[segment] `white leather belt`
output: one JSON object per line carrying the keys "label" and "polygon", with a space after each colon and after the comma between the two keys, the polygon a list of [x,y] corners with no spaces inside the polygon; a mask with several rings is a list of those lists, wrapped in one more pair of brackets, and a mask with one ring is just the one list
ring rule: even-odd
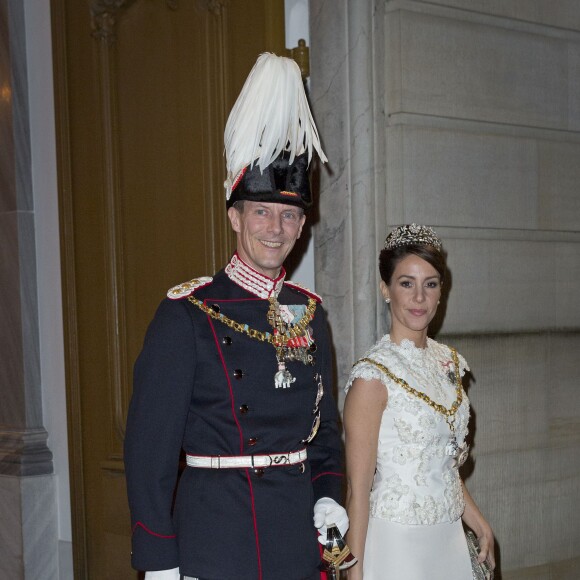
{"label": "white leather belt", "polygon": [[269,467],[293,465],[304,462],[307,458],[307,450],[303,449],[298,451],[279,454],[255,455],[231,456],[200,456],[187,454],[186,459],[187,465],[191,467],[216,469],[233,468],[248,468]]}

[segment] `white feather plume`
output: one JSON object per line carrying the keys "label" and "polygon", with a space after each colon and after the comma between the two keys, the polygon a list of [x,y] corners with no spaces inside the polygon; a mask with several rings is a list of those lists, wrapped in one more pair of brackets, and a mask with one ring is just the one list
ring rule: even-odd
{"label": "white feather plume", "polygon": [[260,56],[252,69],[230,114],[226,125],[224,137],[227,172],[227,178],[225,183],[228,199],[235,179],[241,170],[248,165],[256,163],[263,172],[283,151],[289,151],[291,164],[296,156],[308,151],[308,161],[311,161],[313,149],[317,152],[322,162],[328,161],[320,144],[319,135],[308,104],[299,67],[294,60],[269,53],[265,53]]}

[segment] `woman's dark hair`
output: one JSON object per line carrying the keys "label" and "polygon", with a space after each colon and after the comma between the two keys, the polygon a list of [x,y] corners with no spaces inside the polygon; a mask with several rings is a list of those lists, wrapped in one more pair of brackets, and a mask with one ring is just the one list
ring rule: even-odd
{"label": "woman's dark hair", "polygon": [[379,270],[382,280],[388,285],[390,285],[391,279],[397,264],[407,256],[411,254],[415,255],[424,260],[434,267],[441,277],[441,282],[443,282],[445,277],[446,265],[444,256],[432,246],[428,245],[404,245],[389,249],[383,249],[379,255]]}

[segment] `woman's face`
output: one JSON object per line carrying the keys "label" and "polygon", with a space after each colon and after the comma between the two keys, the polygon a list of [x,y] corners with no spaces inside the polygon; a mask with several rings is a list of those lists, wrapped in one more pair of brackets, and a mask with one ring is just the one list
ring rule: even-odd
{"label": "woman's face", "polygon": [[441,294],[441,278],[436,269],[426,261],[413,254],[409,254],[396,265],[389,285],[381,281],[380,288],[384,298],[390,299],[391,321],[391,339],[398,344],[404,338],[412,340],[419,347],[425,346],[428,326],[435,315]]}

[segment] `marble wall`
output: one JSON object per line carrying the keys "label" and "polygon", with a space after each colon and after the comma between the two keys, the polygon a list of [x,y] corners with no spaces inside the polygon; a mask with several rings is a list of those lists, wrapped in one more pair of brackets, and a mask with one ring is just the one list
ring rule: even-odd
{"label": "marble wall", "polygon": [[580,307],[576,298],[580,275],[580,199],[578,195],[580,140],[580,4],[574,1],[414,0],[311,0],[311,91],[314,111],[330,163],[321,172],[321,222],[315,229],[317,288],[328,307],[335,346],[339,391],[353,362],[388,328],[387,311],[377,291],[377,254],[386,234],[395,224],[415,222],[433,224],[445,242],[452,278],[437,327],[439,339],[459,347],[471,364],[473,375],[469,393],[473,404],[474,463],[466,475],[468,485],[496,530],[503,579],[572,579],[580,561],[580,512],[576,500],[580,486],[580,401],[574,364],[580,340]]}
{"label": "marble wall", "polygon": [[471,458],[464,473],[468,487],[493,526],[499,548],[499,558],[503,580],[572,580],[578,577],[580,534],[578,500],[580,496],[580,427],[576,363],[580,339],[579,332],[544,331],[536,333],[503,333],[489,336],[467,335],[446,335],[444,340],[454,345],[465,355],[472,369],[468,390],[473,412],[470,429],[473,435]]}
{"label": "marble wall", "polygon": [[[8,580],[59,580],[57,532],[57,508],[55,498],[54,475],[18,477],[0,475],[0,512],[2,516],[0,524],[0,578]],[[72,573],[67,579],[72,579]]]}
{"label": "marble wall", "polygon": [[59,563],[62,580],[72,579],[72,540],[67,427],[64,349],[60,254],[59,220],[54,97],[52,38],[51,27],[51,2],[47,0],[24,0],[26,31],[26,60],[27,64],[34,215],[34,235],[36,242],[36,275],[37,287],[43,290],[38,292],[39,344],[43,416],[43,424],[49,435],[49,444],[53,457],[55,481],[57,491],[59,540],[61,544]]}
{"label": "marble wall", "polygon": [[58,551],[56,523],[56,500],[51,453],[47,445],[47,433],[43,426],[39,355],[39,341],[34,214],[32,183],[24,4],[18,0],[0,0],[0,136],[2,140],[0,152],[0,288],[0,388],[2,395],[0,410],[0,513],[0,577],[16,580],[20,578],[56,578]]}

